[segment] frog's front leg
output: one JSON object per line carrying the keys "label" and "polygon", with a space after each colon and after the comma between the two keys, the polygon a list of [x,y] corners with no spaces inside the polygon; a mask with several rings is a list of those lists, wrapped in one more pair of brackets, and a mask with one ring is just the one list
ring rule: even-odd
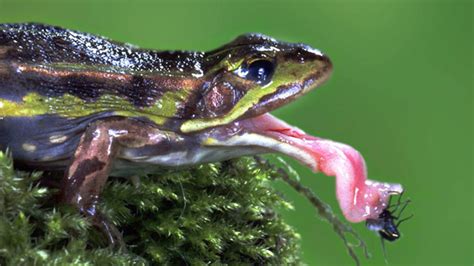
{"label": "frog's front leg", "polygon": [[[98,121],[90,125],[83,134],[78,146],[75,151],[72,161],[65,173],[62,183],[62,197],[63,201],[78,208],[81,213],[92,218],[93,224],[99,227],[108,236],[110,244],[117,245],[115,244],[123,245],[120,232],[100,214],[97,209],[100,194],[104,187],[111,169],[113,161],[123,147],[140,147],[146,145],[154,145],[159,144],[162,140],[159,129],[142,122],[130,119],[122,118],[110,118],[110,119]],[[152,134],[153,138],[149,137]]]}

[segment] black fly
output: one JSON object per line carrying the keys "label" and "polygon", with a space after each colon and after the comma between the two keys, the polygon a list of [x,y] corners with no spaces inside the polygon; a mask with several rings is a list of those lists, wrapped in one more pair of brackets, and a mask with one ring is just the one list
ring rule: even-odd
{"label": "black fly", "polygon": [[[402,222],[407,220],[413,217],[413,215],[400,219],[402,213],[406,207],[411,201],[409,199],[403,202],[401,200],[403,193],[398,197],[398,201],[394,206],[390,205],[382,211],[376,219],[367,219],[366,224],[367,228],[373,231],[377,231],[381,238],[383,251],[386,259],[386,253],[384,243],[384,239],[392,242],[396,240],[401,236],[398,228]],[[400,206],[401,206],[400,210],[397,215],[394,215]]]}

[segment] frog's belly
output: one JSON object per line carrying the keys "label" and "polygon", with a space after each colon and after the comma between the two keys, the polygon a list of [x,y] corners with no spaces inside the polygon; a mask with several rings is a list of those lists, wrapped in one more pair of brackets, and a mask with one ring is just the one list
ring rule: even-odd
{"label": "frog's belly", "polygon": [[0,150],[10,150],[15,161],[23,165],[34,167],[39,169],[50,170],[64,168],[70,160],[79,142],[81,136],[88,124],[94,120],[98,119],[98,117],[92,117],[76,119],[72,120],[56,116],[48,115],[43,116],[25,117],[6,117],[0,120]]}
{"label": "frog's belly", "polygon": [[[47,115],[31,117],[6,117],[0,120],[0,149],[4,151],[9,148],[13,156],[14,160],[24,166],[42,170],[61,170],[67,167],[79,143],[81,137],[88,125],[95,121],[111,116],[104,113],[82,118],[69,119],[52,115]],[[220,161],[241,156],[266,152],[266,150],[253,147],[204,147],[200,145],[199,138],[190,136],[181,138],[180,142],[161,143],[151,146],[132,148],[124,147],[112,164],[112,174],[122,176],[150,173],[162,167],[184,167],[204,163]]]}
{"label": "frog's belly", "polygon": [[222,161],[243,156],[259,154],[269,152],[268,149],[250,146],[222,147],[206,147],[199,144],[195,138],[185,139],[183,143],[172,143],[173,149],[169,150],[164,150],[158,146],[144,149],[142,148],[124,148],[118,159],[114,161],[113,165],[112,174],[116,176],[128,176],[152,173],[161,168],[184,168],[200,164]]}

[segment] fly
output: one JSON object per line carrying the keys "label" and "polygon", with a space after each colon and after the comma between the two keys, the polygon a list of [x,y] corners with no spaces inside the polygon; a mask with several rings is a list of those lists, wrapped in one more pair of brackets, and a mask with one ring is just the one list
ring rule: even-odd
{"label": "fly", "polygon": [[[407,206],[412,200],[408,199],[402,202],[401,200],[403,195],[403,191],[398,198],[397,204],[390,205],[382,211],[376,219],[367,219],[366,224],[367,228],[372,231],[376,231],[380,235],[385,261],[387,262],[386,250],[384,243],[385,240],[393,242],[399,239],[401,235],[398,229],[401,223],[413,217],[413,214],[404,218],[400,218],[403,212]],[[400,208],[397,215],[393,214]]]}

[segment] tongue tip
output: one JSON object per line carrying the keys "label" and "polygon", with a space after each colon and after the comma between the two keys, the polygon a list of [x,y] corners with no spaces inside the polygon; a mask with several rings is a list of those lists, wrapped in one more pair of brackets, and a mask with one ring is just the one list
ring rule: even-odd
{"label": "tongue tip", "polygon": [[306,148],[312,155],[316,165],[311,168],[314,172],[320,171],[330,176],[336,176],[336,194],[342,211],[346,219],[351,222],[362,222],[368,219],[378,218],[382,211],[388,207],[390,196],[403,193],[403,188],[400,184],[381,182],[367,179],[367,173],[365,161],[360,153],[356,150],[348,145],[328,140],[320,139],[313,139],[306,142]]}
{"label": "tongue tip", "polygon": [[382,212],[389,206],[390,196],[403,194],[403,188],[401,184],[380,182],[372,180],[365,180],[364,187],[359,189],[361,193],[356,193],[354,196],[354,203],[343,211],[347,220],[351,222],[362,222],[368,219],[377,219]]}

